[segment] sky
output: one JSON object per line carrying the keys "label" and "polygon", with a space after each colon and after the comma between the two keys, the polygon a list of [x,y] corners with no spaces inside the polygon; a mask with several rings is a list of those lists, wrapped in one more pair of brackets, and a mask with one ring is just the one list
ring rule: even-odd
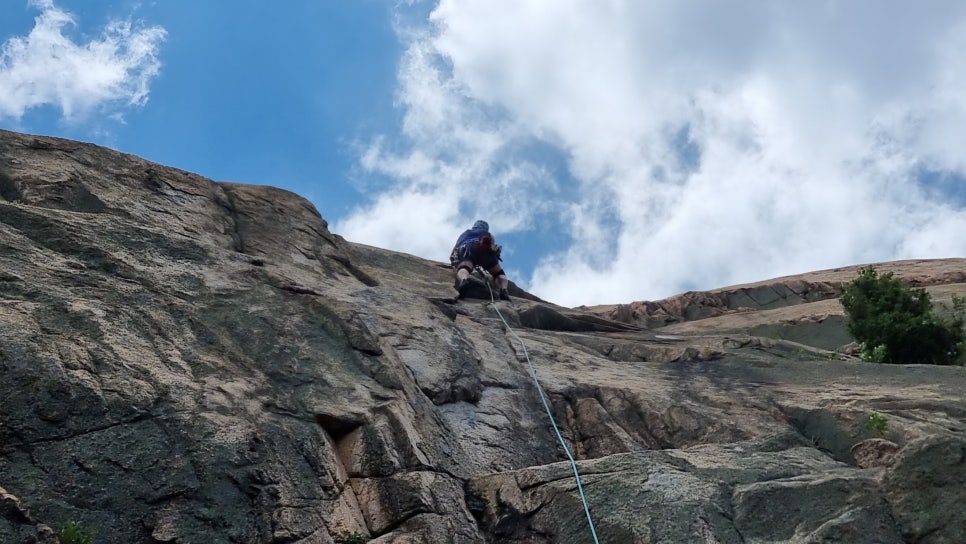
{"label": "sky", "polygon": [[221,181],[274,185],[312,201],[334,232],[350,240],[445,262],[456,238],[477,219],[486,219],[503,250],[504,266],[511,280],[546,300],[567,306],[625,303],[843,266],[907,259],[966,257],[966,3],[956,0],[821,0],[809,2],[782,0],[295,0],[271,3],[261,0],[5,0],[0,23],[0,128],[92,142]]}

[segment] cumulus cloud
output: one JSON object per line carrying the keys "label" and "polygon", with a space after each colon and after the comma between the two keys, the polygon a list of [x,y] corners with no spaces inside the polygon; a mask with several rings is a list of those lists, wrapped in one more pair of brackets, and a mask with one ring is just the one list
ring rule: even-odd
{"label": "cumulus cloud", "polygon": [[29,109],[49,105],[59,108],[67,121],[80,120],[93,111],[103,109],[116,116],[121,107],[144,105],[148,98],[150,81],[159,74],[158,50],[167,33],[162,27],[141,25],[128,20],[112,20],[104,27],[100,37],[78,44],[68,33],[77,23],[73,15],[55,5],[53,0],[31,0],[30,5],[40,11],[33,28],[28,35],[10,38],[0,48],[0,118],[20,119]]}
{"label": "cumulus cloud", "polygon": [[[966,161],[960,147],[966,139],[966,5],[952,1],[914,5],[900,0],[808,3],[760,1],[628,2],[440,0],[421,30],[408,32],[408,48],[399,73],[399,106],[405,114],[400,138],[373,146],[363,167],[383,178],[372,202],[336,226],[349,238],[381,245],[403,218],[377,212],[390,201],[416,195],[433,220],[415,220],[430,232],[445,227],[456,231],[477,214],[499,215],[504,229],[524,235],[534,232],[535,213],[567,230],[569,246],[547,246],[527,283],[537,295],[562,304],[596,304],[660,298],[691,289],[703,289],[837,266],[907,258],[949,257],[966,255]],[[501,207],[472,189],[503,173]],[[527,150],[547,146],[565,159],[565,173],[553,174],[541,156]],[[433,242],[399,248],[438,258],[452,241],[429,237]]]}
{"label": "cumulus cloud", "polygon": [[538,217],[551,211],[546,204],[532,201],[531,196],[537,194],[552,195],[556,190],[555,182],[542,166],[526,158],[514,145],[527,132],[510,118],[494,122],[495,113],[486,105],[467,98],[463,87],[454,80],[425,36],[421,35],[414,39],[401,62],[397,100],[404,113],[401,129],[404,144],[400,147],[380,137],[360,151],[360,167],[373,181],[362,188],[372,194],[371,202],[333,225],[333,229],[349,239],[442,260],[447,258],[456,233],[468,228],[475,218],[487,217],[497,233],[525,229]]}

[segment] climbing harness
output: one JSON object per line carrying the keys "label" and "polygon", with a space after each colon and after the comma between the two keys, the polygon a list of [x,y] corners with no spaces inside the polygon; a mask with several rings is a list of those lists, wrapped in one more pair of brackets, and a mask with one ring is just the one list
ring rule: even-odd
{"label": "climbing harness", "polygon": [[541,400],[558,439],[571,465],[576,482],[578,491],[589,526],[595,544],[599,544],[598,538],[583,489],[577,465],[556,423],[545,395],[536,375],[535,369],[530,359],[525,343],[515,332],[501,313],[495,299],[490,282],[486,281],[491,299],[490,305],[494,308],[501,321],[509,332],[519,343],[522,349],[528,365],[530,374],[535,384]]}

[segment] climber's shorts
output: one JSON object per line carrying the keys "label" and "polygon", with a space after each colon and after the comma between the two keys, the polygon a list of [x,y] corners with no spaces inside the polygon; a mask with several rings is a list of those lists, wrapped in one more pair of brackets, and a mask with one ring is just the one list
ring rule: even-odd
{"label": "climber's shorts", "polygon": [[456,269],[462,262],[469,262],[472,268],[478,266],[489,272],[495,267],[499,268],[499,253],[466,244],[455,248],[451,254],[450,259],[451,265]]}

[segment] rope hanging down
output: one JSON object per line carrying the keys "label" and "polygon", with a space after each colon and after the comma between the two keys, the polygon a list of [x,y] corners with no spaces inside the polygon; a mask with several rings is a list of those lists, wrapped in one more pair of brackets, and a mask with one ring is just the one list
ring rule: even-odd
{"label": "rope hanging down", "polygon": [[536,375],[535,369],[530,359],[525,343],[515,332],[503,316],[498,307],[489,282],[486,282],[491,298],[491,305],[510,334],[520,343],[529,368],[529,372],[535,384],[541,400],[558,439],[571,465],[576,482],[578,491],[589,526],[595,544],[599,544],[598,538],[583,489],[577,465],[556,423],[545,395]]}

